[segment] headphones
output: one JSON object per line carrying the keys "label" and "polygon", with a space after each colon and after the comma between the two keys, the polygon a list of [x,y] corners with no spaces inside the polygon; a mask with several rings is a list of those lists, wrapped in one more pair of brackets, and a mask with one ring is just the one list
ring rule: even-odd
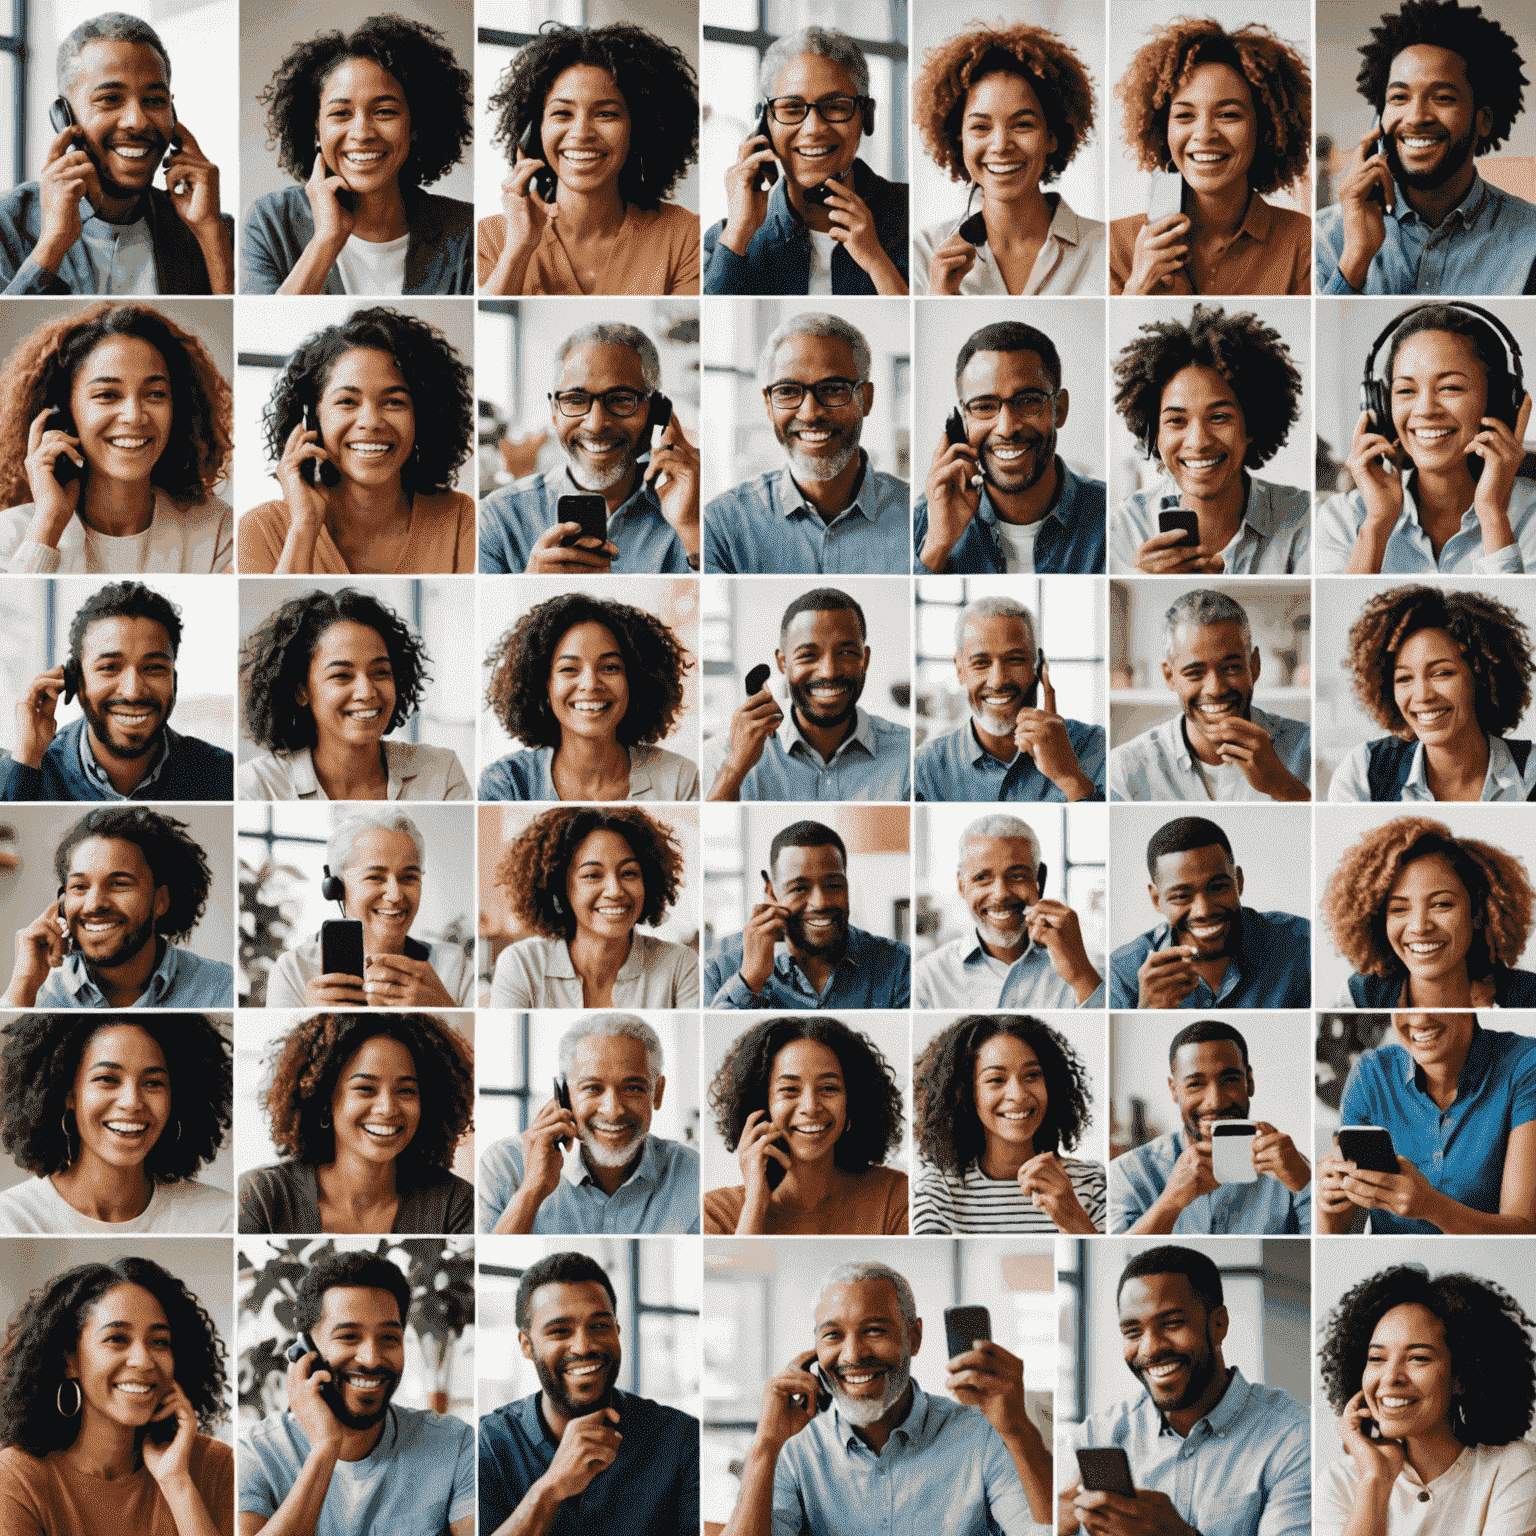
{"label": "headphones", "polygon": [[323,868],[323,876],[320,886],[323,899],[337,902],[341,909],[342,915],[346,916],[345,901],[345,888],[343,880],[338,876],[332,876],[328,863]]}
{"label": "headphones", "polygon": [[1488,324],[1502,337],[1510,359],[1510,369],[1499,373],[1489,372],[1486,413],[1513,428],[1519,406],[1525,394],[1520,346],[1506,325],[1488,309],[1460,300],[1438,300],[1433,304],[1417,305],[1394,318],[1372,344],[1364,365],[1360,401],[1362,411],[1369,415],[1369,428],[1395,444],[1399,438],[1392,423],[1390,381],[1374,377],[1375,360],[1380,349],[1411,316],[1430,308],[1453,308],[1472,313]]}

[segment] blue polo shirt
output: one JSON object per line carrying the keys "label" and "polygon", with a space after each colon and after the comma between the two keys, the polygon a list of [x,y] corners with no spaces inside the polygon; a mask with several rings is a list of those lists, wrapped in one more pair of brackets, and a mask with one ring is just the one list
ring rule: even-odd
{"label": "blue polo shirt", "polygon": [[[1443,1112],[1425,1090],[1421,1072],[1404,1046],[1390,1043],[1364,1053],[1352,1067],[1340,1102],[1343,1124],[1376,1125],[1390,1131],[1394,1152],[1411,1163],[1432,1186],[1459,1203],[1486,1213],[1498,1213],[1508,1138],[1513,1129],[1536,1118],[1536,1038],[1474,1026],[1472,1043],[1458,1078],[1455,1100]],[[1371,1231],[1398,1234],[1439,1234],[1432,1224],[1378,1209],[1370,1213]]]}
{"label": "blue polo shirt", "polygon": [[[760,760],[746,775],[736,798],[740,801],[907,801],[911,795],[911,742],[908,728],[857,708],[853,731],[841,742],[828,760],[801,734],[793,706],[789,707],[777,731],[766,739]],[[704,743],[702,780],[708,794],[729,752],[729,732],[717,732]]]}
{"label": "blue polo shirt", "polygon": [[[169,944],[143,991],[131,1006],[147,1008],[229,1008],[234,1006],[233,970],[228,963],[206,959],[189,950]],[[71,953],[59,968],[52,970],[38,991],[34,1005],[38,1008],[107,1008],[109,1003],[92,978],[80,953]]]}
{"label": "blue polo shirt", "polygon": [[861,449],[862,471],[852,504],[828,523],[807,504],[787,465],[731,488],[707,503],[704,516],[703,552],[705,572],[719,574],[908,574],[909,488],[907,482],[875,470]]}
{"label": "blue polo shirt", "polygon": [[906,944],[875,935],[850,925],[847,952],[828,980],[824,991],[818,994],[796,964],[787,942],[776,944],[773,971],[760,995],[749,990],[739,973],[744,947],[742,933],[728,935],[706,966],[703,996],[707,1007],[750,1009],[905,1009],[911,1006],[911,951]]}
{"label": "blue polo shirt", "polygon": [[[1282,912],[1261,912],[1242,906],[1242,951],[1230,961],[1215,995],[1202,977],[1177,1006],[1180,1010],[1220,1007],[1231,1009],[1310,1008],[1310,924],[1307,919]],[[1170,948],[1170,925],[1165,921],[1114,951],[1110,960],[1110,1008],[1131,1010],[1137,1006],[1139,969],[1151,951]]]}
{"label": "blue polo shirt", "polygon": [[[1311,1230],[1311,1183],[1293,1194],[1278,1178],[1263,1173],[1255,1182],[1224,1184],[1210,1194],[1200,1195],[1181,1211],[1173,1226],[1173,1233],[1216,1234],[1309,1234]],[[1181,1130],[1163,1135],[1112,1160],[1109,1166],[1109,1232],[1126,1233],[1160,1198],[1187,1143]]]}
{"label": "blue polo shirt", "polygon": [[[915,798],[919,801],[943,802],[1066,801],[1062,789],[1040,771],[1031,756],[1019,752],[1006,764],[984,749],[970,720],[956,729],[925,742],[917,752],[914,767]],[[1104,800],[1105,736],[1103,728],[1068,718],[1063,723],[1082,772],[1093,781],[1095,792],[1089,800]]]}
{"label": "blue polo shirt", "polygon": [[[562,1502],[545,1531],[545,1536],[658,1536],[696,1532],[699,1528],[699,1425],[696,1419],[676,1409],[627,1392],[615,1391],[613,1397],[621,1440],[614,1461],[596,1474],[580,1495]],[[479,1530],[488,1533],[497,1530],[513,1512],[534,1482],[548,1470],[559,1443],[548,1435],[535,1395],[506,1404],[480,1417],[478,1468]],[[414,1528],[427,1536],[427,1527]]]}

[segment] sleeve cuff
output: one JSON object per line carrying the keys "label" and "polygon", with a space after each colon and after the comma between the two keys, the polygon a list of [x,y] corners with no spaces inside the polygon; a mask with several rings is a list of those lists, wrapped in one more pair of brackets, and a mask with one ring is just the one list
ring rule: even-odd
{"label": "sleeve cuff", "polygon": [[727,294],[741,292],[741,279],[747,268],[747,260],[718,241],[711,253],[704,273],[703,290],[704,294]]}
{"label": "sleeve cuff", "polygon": [[1316,291],[1322,295],[1345,296],[1359,296],[1360,290],[1353,289],[1343,277],[1339,268],[1335,264],[1325,281],[1320,273],[1316,274]]}
{"label": "sleeve cuff", "polygon": [[59,549],[41,545],[31,540],[23,540],[6,561],[6,568],[10,573],[27,574],[52,574],[60,568],[61,556]]}
{"label": "sleeve cuff", "polygon": [[738,970],[721,986],[712,999],[712,1006],[726,1006],[738,1009],[753,1009],[768,1006],[769,987],[765,987],[762,995],[755,994],[749,989]]}
{"label": "sleeve cuff", "polygon": [[1485,574],[1520,574],[1525,571],[1519,545],[1517,541],[1490,555],[1479,554],[1477,565],[1478,570]]}
{"label": "sleeve cuff", "polygon": [[9,296],[32,295],[56,295],[67,294],[72,291],[59,275],[43,269],[32,256],[28,256],[10,281],[5,291]]}
{"label": "sleeve cuff", "polygon": [[43,777],[41,769],[22,764],[7,756],[0,764],[0,802],[34,801],[42,799]]}

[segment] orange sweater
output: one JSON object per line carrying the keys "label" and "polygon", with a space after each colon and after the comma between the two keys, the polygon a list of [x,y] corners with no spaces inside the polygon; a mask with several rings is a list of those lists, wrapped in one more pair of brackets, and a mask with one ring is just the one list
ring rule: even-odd
{"label": "orange sweater", "polygon": [[[654,212],[630,207],[610,255],[591,292],[600,295],[697,295],[700,282],[700,222],[697,215],[676,204],[664,203]],[[550,220],[528,266],[521,290],[523,295],[583,295],[583,289]],[[479,283],[485,285],[504,247],[506,236],[505,216],[498,213],[479,221],[477,228],[477,269]]]}
{"label": "orange sweater", "polygon": [[[857,1177],[844,1198],[827,1204],[813,1221],[806,1213],[783,1208],[771,1201],[765,1231],[771,1235],[824,1235],[839,1234],[908,1235],[908,1178],[903,1172],[880,1165]],[[703,1202],[703,1232],[714,1235],[733,1235],[745,1204],[745,1187],[738,1184],[706,1192]]]}

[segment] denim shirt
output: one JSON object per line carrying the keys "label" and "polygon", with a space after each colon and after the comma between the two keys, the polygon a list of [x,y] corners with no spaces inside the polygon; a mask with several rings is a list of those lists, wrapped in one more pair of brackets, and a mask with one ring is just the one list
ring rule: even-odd
{"label": "denim shirt", "polygon": [[233,797],[233,757],[228,751],[165,727],[161,752],[151,768],[127,796],[120,794],[90,752],[86,737],[86,723],[83,717],[62,728],[45,751],[40,767],[31,768],[0,752],[0,801],[230,801]]}
{"label": "denim shirt", "polygon": [[[1438,557],[1420,519],[1416,499],[1416,474],[1410,473],[1404,481],[1402,511],[1393,527],[1382,558],[1380,573],[1386,575],[1429,573],[1491,575],[1521,574],[1536,569],[1536,482],[1516,477],[1510,492],[1507,511],[1514,542],[1489,555],[1483,552],[1481,526],[1474,506],[1465,509],[1459,529],[1445,542]],[[1344,575],[1366,511],[1361,493],[1356,489],[1330,496],[1319,504],[1316,515],[1317,575]]]}
{"label": "denim shirt", "polygon": [[[234,1004],[233,971],[228,963],[207,959],[174,944],[167,944],[166,952],[150,976],[143,992],[130,1006],[148,1008],[231,1008]],[[109,1003],[90,975],[80,953],[70,953],[60,967],[51,971],[39,990],[33,1006],[40,1008],[107,1008]]]}
{"label": "denim shirt", "polygon": [[[1105,565],[1105,527],[1106,491],[1104,482],[1077,477],[1057,456],[1058,496],[1042,518],[1034,548],[1034,571],[1041,574],[1104,574]],[[996,528],[998,517],[986,486],[982,486],[977,511],[952,549],[941,574],[981,575],[1006,573],[1006,559]],[[929,523],[926,494],[918,499],[913,514],[914,572],[919,575],[931,574],[920,558]]]}
{"label": "denim shirt", "polygon": [[706,1007],[749,1009],[907,1009],[910,1005],[911,951],[906,944],[874,935],[850,925],[846,953],[827,981],[824,991],[817,993],[798,966],[786,941],[776,944],[773,970],[760,995],[752,993],[739,973],[745,945],[741,932],[727,936],[706,966],[703,995]]}
{"label": "denim shirt", "polygon": [[[1212,798],[1189,742],[1183,714],[1179,713],[1109,752],[1109,793],[1113,801],[1207,801]],[[1310,725],[1250,706],[1250,721],[1269,736],[1281,765],[1304,785],[1311,785]],[[1272,799],[1255,793],[1255,799]]]}
{"label": "denim shirt", "polygon": [[[1251,1183],[1223,1183],[1213,1192],[1197,1196],[1179,1214],[1172,1228],[1174,1233],[1207,1234],[1311,1234],[1311,1182],[1295,1193],[1267,1172]],[[1162,1196],[1185,1147],[1184,1132],[1174,1131],[1134,1148],[1109,1164],[1109,1231],[1116,1234],[1128,1232]]]}
{"label": "denim shirt", "polygon": [[[794,707],[787,709],[779,729],[766,739],[761,759],[744,777],[736,799],[740,801],[905,801],[910,798],[911,780],[910,733],[907,727],[874,715],[856,705],[854,728],[827,760],[805,739],[798,725]],[[717,732],[704,743],[702,779],[709,794],[730,750],[728,735]]]}
{"label": "denim shirt", "polygon": [[[1205,980],[1199,977],[1191,991],[1176,1005],[1179,1009],[1228,1008],[1310,1008],[1310,924],[1307,919],[1282,912],[1261,912],[1242,906],[1241,953],[1231,957],[1215,994]],[[1165,921],[1112,952],[1110,963],[1110,1008],[1131,1009],[1138,1007],[1138,971],[1150,953],[1171,946],[1171,926]]]}
{"label": "denim shirt", "polygon": [[[1311,568],[1311,496],[1307,491],[1248,477],[1248,490],[1238,532],[1222,552],[1225,575],[1307,574]],[[1140,575],[1134,561],[1141,546],[1158,532],[1158,514],[1179,507],[1182,494],[1173,479],[1165,474],[1149,487],[1131,494],[1117,506],[1110,520],[1110,573]]]}
{"label": "denim shirt", "polygon": [[[1002,802],[1007,801],[1066,802],[1064,790],[1042,773],[1030,755],[1021,751],[1005,764],[983,748],[970,720],[956,729],[926,741],[916,754],[914,769],[915,798],[919,801],[944,802]],[[1064,720],[1065,730],[1082,772],[1093,781],[1095,792],[1081,803],[1104,800],[1105,734],[1102,728],[1069,718]]]}

